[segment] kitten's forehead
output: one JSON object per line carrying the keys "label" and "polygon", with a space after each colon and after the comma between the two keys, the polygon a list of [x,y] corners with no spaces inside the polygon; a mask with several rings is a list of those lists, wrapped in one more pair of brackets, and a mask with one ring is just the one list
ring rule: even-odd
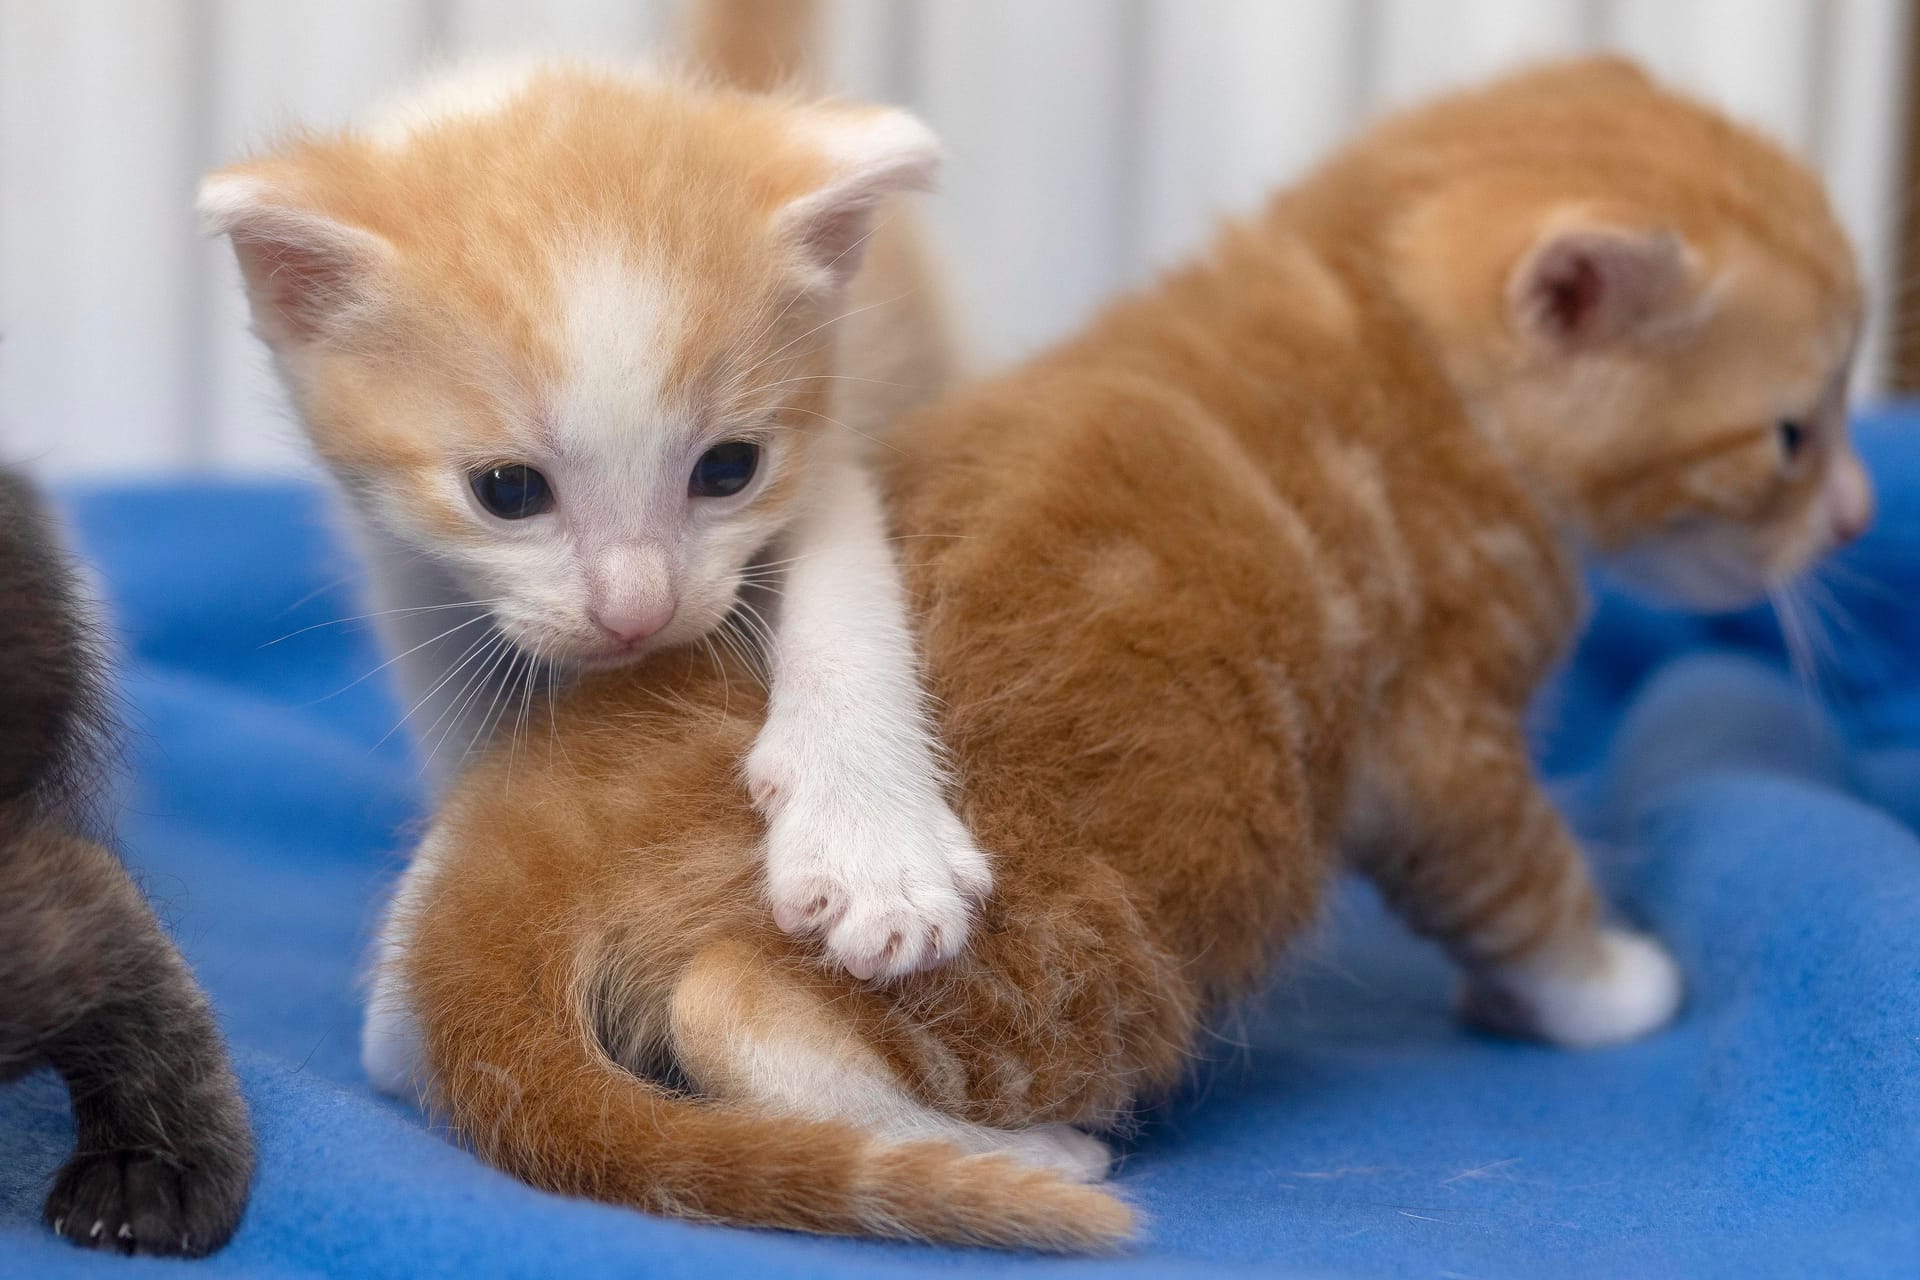
{"label": "kitten's forehead", "polygon": [[1760,247],[1736,255],[1716,274],[1709,311],[1718,321],[1718,341],[1710,345],[1707,354],[1726,367],[1726,375],[1750,381],[1756,386],[1791,385],[1797,394],[1814,395],[1827,388],[1852,360],[1862,321],[1857,298],[1793,270]]}
{"label": "kitten's forehead", "polygon": [[690,382],[689,322],[692,309],[688,286],[656,261],[638,260],[604,245],[562,255],[555,264],[555,292],[558,314],[554,381],[548,392],[541,427],[554,454],[574,468],[596,475],[596,483],[617,491],[650,492],[662,485],[665,469],[681,470],[682,456],[699,433],[697,396]]}

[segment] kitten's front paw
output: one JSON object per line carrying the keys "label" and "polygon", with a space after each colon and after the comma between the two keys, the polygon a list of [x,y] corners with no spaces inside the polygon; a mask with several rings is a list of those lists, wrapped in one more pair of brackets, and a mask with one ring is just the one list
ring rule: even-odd
{"label": "kitten's front paw", "polygon": [[246,1202],[250,1169],[245,1161],[220,1158],[194,1165],[154,1151],[134,1149],[76,1154],[58,1173],[44,1210],[45,1221],[58,1234],[81,1246],[123,1253],[198,1257],[224,1246],[238,1225]]}
{"label": "kitten's front paw", "polygon": [[1567,1048],[1595,1048],[1632,1040],[1666,1025],[1678,1010],[1683,995],[1679,969],[1658,942],[1620,929],[1606,929],[1598,936],[1598,959],[1578,965],[1541,964],[1473,977],[1463,985],[1458,1003],[1466,1019],[1495,1031],[1543,1040]]}
{"label": "kitten's front paw", "polygon": [[860,813],[805,805],[791,801],[774,807],[768,831],[768,888],[775,921],[783,931],[798,936],[822,935],[828,956],[854,977],[892,979],[935,966],[957,956],[966,944],[974,906],[992,891],[988,862],[960,821],[941,802],[932,800],[888,830],[880,813]]}

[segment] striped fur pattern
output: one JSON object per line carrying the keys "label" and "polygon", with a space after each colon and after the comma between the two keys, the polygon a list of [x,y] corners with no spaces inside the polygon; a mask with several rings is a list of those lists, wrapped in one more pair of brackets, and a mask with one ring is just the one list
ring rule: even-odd
{"label": "striped fur pattern", "polygon": [[1382,123],[1183,269],[1107,310],[1080,338],[913,418],[886,466],[891,504],[964,817],[996,857],[996,887],[966,953],[942,969],[889,983],[849,981],[765,921],[753,811],[736,772],[761,710],[746,672],[672,654],[642,672],[596,677],[558,701],[548,730],[480,761],[446,800],[429,838],[437,867],[417,898],[404,995],[422,1022],[434,1103],[487,1159],[541,1186],[690,1217],[811,1230],[1080,1250],[1116,1246],[1134,1229],[1127,1206],[1087,1183],[1106,1162],[1073,1136],[1110,1131],[1182,1078],[1208,1020],[1261,986],[1344,865],[1366,872],[1400,913],[1459,962],[1466,1016],[1513,1033],[1579,1048],[1645,1035],[1675,1014],[1681,983],[1658,943],[1609,923],[1579,849],[1532,771],[1520,725],[1529,698],[1578,632],[1581,556],[1598,553],[1673,598],[1715,608],[1786,580],[1866,525],[1872,500],[1846,436],[1842,391],[1861,307],[1851,254],[1814,179],[1779,148],[1615,61],[1549,67]]}

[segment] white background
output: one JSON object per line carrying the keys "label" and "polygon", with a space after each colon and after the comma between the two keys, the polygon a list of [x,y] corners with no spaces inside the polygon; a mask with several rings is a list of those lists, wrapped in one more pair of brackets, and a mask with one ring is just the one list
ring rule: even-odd
{"label": "white background", "polygon": [[[835,0],[833,54],[840,88],[916,105],[947,138],[952,163],[935,212],[975,329],[989,355],[1012,356],[1068,329],[1099,299],[1200,243],[1217,214],[1245,209],[1376,109],[1541,53],[1613,46],[1774,131],[1820,164],[1866,257],[1869,281],[1889,283],[1903,194],[1898,176],[1910,0]],[[538,46],[606,55],[667,47],[676,24],[671,0],[0,0],[0,451],[56,476],[200,466],[285,471],[299,467],[300,445],[251,338],[226,250],[197,240],[190,206],[198,175],[293,122],[338,123],[435,58]],[[1884,325],[1868,349],[1868,385],[1882,357]]]}

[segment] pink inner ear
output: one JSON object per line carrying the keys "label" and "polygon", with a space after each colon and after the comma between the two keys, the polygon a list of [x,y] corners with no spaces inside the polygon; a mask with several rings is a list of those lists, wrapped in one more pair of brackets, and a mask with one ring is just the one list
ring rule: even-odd
{"label": "pink inner ear", "polygon": [[1602,303],[1604,286],[1601,272],[1589,255],[1576,251],[1542,263],[1535,282],[1543,308],[1543,318],[1556,335],[1564,339],[1578,339],[1587,336]]}
{"label": "pink inner ear", "polygon": [[1622,336],[1654,317],[1685,277],[1684,250],[1677,237],[1668,232],[1595,229],[1562,233],[1544,245],[1523,265],[1516,286],[1516,302],[1521,316],[1551,339],[1564,344],[1588,344]]}
{"label": "pink inner ear", "polygon": [[364,265],[340,246],[309,244],[236,232],[233,238],[235,252],[252,296],[257,319],[280,331],[274,335],[305,341],[318,337],[332,317],[353,298],[355,282]]}
{"label": "pink inner ear", "polygon": [[865,202],[826,207],[814,212],[796,227],[796,238],[809,259],[837,279],[845,280],[859,268],[867,238],[873,228],[874,207]]}

